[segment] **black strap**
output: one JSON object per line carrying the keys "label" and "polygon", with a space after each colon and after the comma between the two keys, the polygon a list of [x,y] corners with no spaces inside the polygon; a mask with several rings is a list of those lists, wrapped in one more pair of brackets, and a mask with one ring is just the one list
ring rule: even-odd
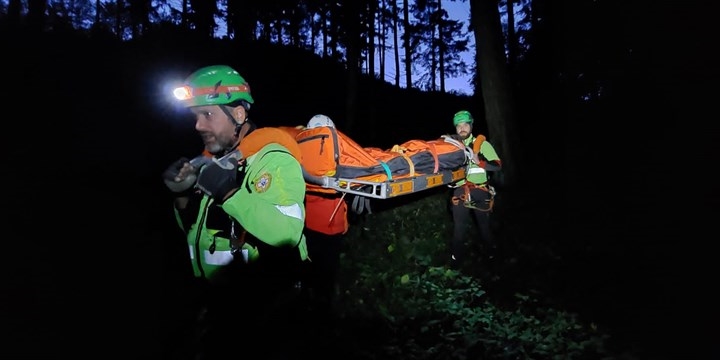
{"label": "black strap", "polygon": [[351,207],[353,211],[357,214],[362,214],[365,209],[367,209],[368,214],[372,214],[372,212],[370,208],[370,199],[367,197],[363,196],[355,195],[354,199],[353,199]]}

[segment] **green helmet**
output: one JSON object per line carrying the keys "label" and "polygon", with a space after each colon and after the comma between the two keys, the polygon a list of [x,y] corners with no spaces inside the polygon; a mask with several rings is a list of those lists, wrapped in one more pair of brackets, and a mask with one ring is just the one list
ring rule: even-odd
{"label": "green helmet", "polygon": [[474,120],[470,112],[465,110],[463,110],[456,113],[453,118],[453,122],[454,126],[456,126],[461,123],[468,123],[473,124]]}
{"label": "green helmet", "polygon": [[175,89],[173,93],[178,100],[186,107],[209,105],[221,105],[230,104],[243,99],[252,105],[254,101],[250,93],[250,87],[243,77],[236,71],[232,68],[226,65],[213,65],[198,69],[186,79],[183,86]]}

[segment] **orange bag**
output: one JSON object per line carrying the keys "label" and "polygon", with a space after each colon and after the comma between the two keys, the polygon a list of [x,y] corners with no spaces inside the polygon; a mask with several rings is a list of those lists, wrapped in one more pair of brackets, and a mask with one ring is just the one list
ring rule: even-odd
{"label": "orange bag", "polygon": [[335,195],[319,194],[306,192],[305,203],[306,215],[305,219],[306,227],[311,230],[330,235],[343,234],[347,232],[349,227],[347,216],[347,212],[348,208],[344,198],[336,194]]}
{"label": "orange bag", "polygon": [[402,158],[401,154],[393,153],[370,147],[364,148],[342,132],[332,127],[319,127],[304,130],[297,134],[296,139],[303,155],[303,166],[308,173],[313,176],[327,176],[341,178],[361,179],[371,181],[385,181],[396,175],[402,175],[402,168],[407,169],[407,161]]}

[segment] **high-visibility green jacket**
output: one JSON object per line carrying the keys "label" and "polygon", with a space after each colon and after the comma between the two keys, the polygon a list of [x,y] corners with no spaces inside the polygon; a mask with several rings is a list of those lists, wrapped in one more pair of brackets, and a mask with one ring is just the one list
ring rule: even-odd
{"label": "high-visibility green jacket", "polygon": [[[490,142],[484,139],[484,137],[478,137],[471,135],[463,141],[466,146],[473,148],[475,141],[482,141],[478,154],[479,159],[486,162],[499,162],[500,159],[496,151]],[[458,182],[456,186],[460,186],[466,183],[466,181],[480,185],[486,184],[488,180],[487,171],[482,166],[473,162],[470,162],[466,169],[466,179]]]}
{"label": "high-visibility green jacket", "polygon": [[[281,144],[269,143],[246,159],[245,175],[238,190],[220,205],[215,204],[209,196],[197,194],[195,200],[187,206],[194,205],[194,209],[176,210],[176,217],[179,224],[186,234],[195,276],[211,279],[217,271],[241,254],[251,263],[264,255],[259,244],[296,251],[299,260],[307,260],[307,248],[303,232],[305,213],[303,201],[305,194],[305,184],[300,164]],[[242,250],[235,255],[231,253],[231,238],[240,236],[243,229],[251,236],[242,246]],[[194,216],[188,217],[187,211]],[[254,243],[255,240],[265,244]]]}

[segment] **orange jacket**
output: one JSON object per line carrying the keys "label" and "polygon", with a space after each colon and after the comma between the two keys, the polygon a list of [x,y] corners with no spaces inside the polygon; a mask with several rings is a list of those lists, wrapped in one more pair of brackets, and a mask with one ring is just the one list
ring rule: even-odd
{"label": "orange jacket", "polygon": [[337,195],[332,195],[306,192],[305,203],[306,216],[305,223],[307,228],[314,231],[330,235],[335,235],[344,234],[348,231],[349,225],[347,215],[347,205],[343,198]]}

